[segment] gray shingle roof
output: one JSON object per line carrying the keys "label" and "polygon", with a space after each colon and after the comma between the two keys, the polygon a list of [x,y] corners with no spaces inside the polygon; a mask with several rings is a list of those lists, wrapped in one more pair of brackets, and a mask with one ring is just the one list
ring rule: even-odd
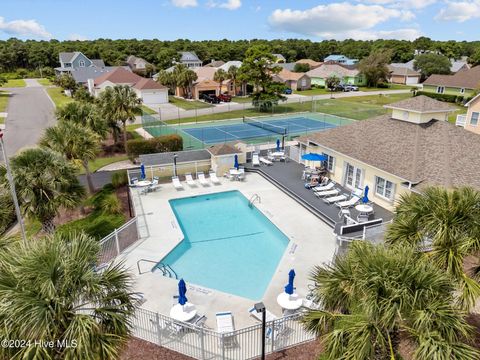
{"label": "gray shingle roof", "polygon": [[276,64],[274,65],[279,66],[286,70],[291,71],[293,71],[296,64],[297,63],[278,63],[280,64]]}
{"label": "gray shingle roof", "polygon": [[[72,69],[71,74],[74,79],[77,83],[87,83],[88,79],[95,79],[118,68],[119,67],[105,67],[101,68],[95,67],[86,67],[82,68]],[[122,67],[129,71],[132,71],[127,67]]]}
{"label": "gray shingle roof", "polygon": [[352,124],[304,136],[298,139],[302,144],[310,141],[392,174],[416,184],[415,188],[420,190],[429,185],[436,185],[448,187],[472,186],[480,190],[480,178],[477,173],[480,168],[480,135],[467,131],[448,122],[444,121],[433,120],[426,124],[420,125],[404,121],[391,119],[388,114],[371,120],[358,121]]}
{"label": "gray shingle roof", "polygon": [[179,52],[179,53],[181,56],[180,60],[181,62],[186,61],[200,61],[200,60],[196,54],[195,52],[189,52],[185,51],[183,52]]}
{"label": "gray shingle roof", "polygon": [[68,63],[71,62],[72,58],[78,53],[76,52],[63,52],[59,53],[60,62],[64,63]]}
{"label": "gray shingle roof", "polygon": [[101,59],[93,59],[91,60],[93,65],[94,66],[100,68],[106,67],[105,66],[105,64],[103,60]]}
{"label": "gray shingle roof", "polygon": [[160,165],[173,164],[173,155],[177,153],[177,163],[190,162],[205,160],[209,160],[211,158],[211,154],[206,150],[195,150],[176,152],[178,153],[173,152],[150,154],[140,155],[139,157],[141,162],[146,166],[155,165]]}
{"label": "gray shingle roof", "polygon": [[390,104],[384,106],[385,108],[394,109],[401,109],[418,112],[433,112],[454,111],[458,109],[452,105],[445,102],[439,101],[424,95],[418,95],[420,96],[413,97]]}

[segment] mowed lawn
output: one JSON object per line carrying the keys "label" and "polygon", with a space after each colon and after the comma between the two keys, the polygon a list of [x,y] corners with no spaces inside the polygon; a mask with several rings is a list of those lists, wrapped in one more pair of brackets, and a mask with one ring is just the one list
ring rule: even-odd
{"label": "mowed lawn", "polygon": [[[114,156],[104,157],[99,157],[92,161],[89,161],[89,169],[92,173],[103,167],[110,164],[121,161],[128,160],[128,156],[126,155],[112,155]],[[84,168],[82,166],[79,170],[79,174],[85,174]]]}
{"label": "mowed lawn", "polygon": [[0,91],[0,112],[6,112],[7,107],[9,98],[9,93],[5,91]]}
{"label": "mowed lawn", "polygon": [[54,84],[48,79],[46,78],[39,78],[41,79],[36,79],[38,83],[42,85],[43,86],[50,86]]}
{"label": "mowed lawn", "polygon": [[2,85],[2,87],[7,88],[14,88],[25,87],[26,85],[26,84],[25,80],[21,79],[9,79],[7,82]]}
{"label": "mowed lawn", "polygon": [[172,96],[169,96],[169,102],[174,105],[185,110],[192,110],[196,109],[209,108],[213,107],[213,105],[200,101],[194,100],[192,101],[180,99]]}
{"label": "mowed lawn", "polygon": [[46,89],[47,92],[50,97],[55,104],[57,108],[61,107],[70,102],[74,101],[73,99],[69,97],[64,94],[62,89],[58,87],[52,87]]}

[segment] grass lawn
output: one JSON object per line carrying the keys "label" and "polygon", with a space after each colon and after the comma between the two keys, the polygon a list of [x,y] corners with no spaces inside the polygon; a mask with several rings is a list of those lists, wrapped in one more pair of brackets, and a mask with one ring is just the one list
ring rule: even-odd
{"label": "grass lawn", "polygon": [[0,91],[0,112],[6,112],[8,102],[9,98],[9,93],[4,91]]}
{"label": "grass lawn", "polygon": [[39,78],[41,79],[36,79],[38,83],[42,85],[43,86],[49,86],[54,84],[48,79],[46,78]]}
{"label": "grass lawn", "polygon": [[0,124],[4,124],[5,122],[5,118],[4,117],[0,117]]}
{"label": "grass lawn", "polygon": [[297,94],[307,96],[323,95],[332,93],[327,89],[323,88],[313,88],[309,90],[297,91],[292,92],[295,94]]}
{"label": "grass lawn", "polygon": [[74,101],[72,98],[68,97],[64,94],[62,89],[58,87],[52,87],[47,89],[46,90],[50,97],[55,104],[57,108],[60,107],[64,106],[64,105],[73,101]]}
{"label": "grass lawn", "polygon": [[169,102],[174,105],[185,110],[190,110],[213,107],[213,105],[203,102],[195,100],[193,101],[189,101],[181,99],[171,96],[169,96]]}
{"label": "grass lawn", "polygon": [[[110,164],[121,161],[128,160],[128,156],[126,155],[113,155],[115,156],[105,157],[101,157],[97,158],[93,161],[89,161],[90,172],[94,172],[103,167]],[[83,167],[80,170],[80,174],[84,174],[85,173]]]}
{"label": "grass lawn", "polygon": [[25,87],[26,85],[25,80],[21,79],[11,79],[6,82],[6,83],[2,85],[2,87],[11,88]]}
{"label": "grass lawn", "polygon": [[343,101],[353,102],[360,103],[368,105],[372,105],[381,106],[412,97],[412,93],[401,93],[399,94],[388,94],[376,95],[356,96],[340,99]]}
{"label": "grass lawn", "polygon": [[142,104],[141,107],[143,114],[152,115],[157,114],[157,112],[149,107],[145,105]]}
{"label": "grass lawn", "polygon": [[232,98],[232,102],[241,103],[250,103],[252,102],[252,98],[250,96],[244,97],[237,96]]}
{"label": "grass lawn", "polygon": [[465,114],[467,113],[467,109],[465,106],[458,104],[451,104],[453,105],[458,108],[457,109],[456,111],[451,113],[448,118],[448,121],[454,124],[456,123],[456,119],[457,115],[461,114]]}
{"label": "grass lawn", "polygon": [[359,90],[362,91],[366,92],[375,91],[380,91],[399,90],[410,90],[413,86],[397,84],[389,84],[389,86],[388,88],[384,88],[366,87],[359,87]]}

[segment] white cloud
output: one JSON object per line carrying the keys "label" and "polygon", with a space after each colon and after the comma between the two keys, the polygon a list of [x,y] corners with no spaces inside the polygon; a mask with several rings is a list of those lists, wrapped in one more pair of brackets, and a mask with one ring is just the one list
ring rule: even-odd
{"label": "white cloud", "polygon": [[474,0],[472,1],[446,1],[446,6],[440,10],[435,19],[439,20],[450,21],[464,22],[468,20],[480,17],[480,0]]}
{"label": "white cloud", "polygon": [[8,34],[14,36],[28,36],[48,39],[52,38],[52,34],[48,32],[44,26],[40,24],[35,20],[17,20],[7,21],[2,17],[0,17],[0,31]]}
{"label": "white cloud", "polygon": [[75,34],[71,34],[68,36],[68,40],[77,41],[83,41],[88,40],[88,37],[87,37],[83,35],[77,34],[73,33]]}
{"label": "white cloud", "polygon": [[388,31],[379,31],[372,29],[377,25],[394,19],[405,20],[411,20],[414,16],[411,12],[403,10],[389,8],[378,5],[353,4],[345,2],[343,3],[333,3],[326,5],[320,5],[310,9],[304,10],[278,9],[273,12],[268,20],[273,29],[305,35],[339,39],[351,38],[358,39],[369,39],[387,36],[401,38],[411,38],[419,30],[411,29],[404,29]]}
{"label": "white cloud", "polygon": [[389,6],[394,8],[413,9],[422,9],[431,5],[437,2],[437,0],[356,0],[359,2],[370,4],[384,5]]}
{"label": "white cloud", "polygon": [[190,7],[194,7],[198,6],[198,4],[197,0],[171,0],[172,4],[176,7],[185,8]]}
{"label": "white cloud", "polygon": [[230,10],[235,10],[241,7],[243,5],[242,4],[241,0],[228,0],[225,2],[218,3],[214,1],[209,1],[207,4],[208,7],[215,7],[224,8]]}

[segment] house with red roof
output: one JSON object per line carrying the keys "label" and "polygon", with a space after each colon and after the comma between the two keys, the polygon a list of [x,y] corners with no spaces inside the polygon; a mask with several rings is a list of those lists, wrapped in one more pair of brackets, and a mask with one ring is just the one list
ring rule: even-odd
{"label": "house with red roof", "polygon": [[107,88],[119,85],[126,85],[131,87],[144,104],[151,105],[168,103],[168,88],[158,82],[151,79],[145,78],[123,68],[120,67],[112,71],[104,74],[94,79],[88,79],[88,88],[90,93],[96,97]]}

